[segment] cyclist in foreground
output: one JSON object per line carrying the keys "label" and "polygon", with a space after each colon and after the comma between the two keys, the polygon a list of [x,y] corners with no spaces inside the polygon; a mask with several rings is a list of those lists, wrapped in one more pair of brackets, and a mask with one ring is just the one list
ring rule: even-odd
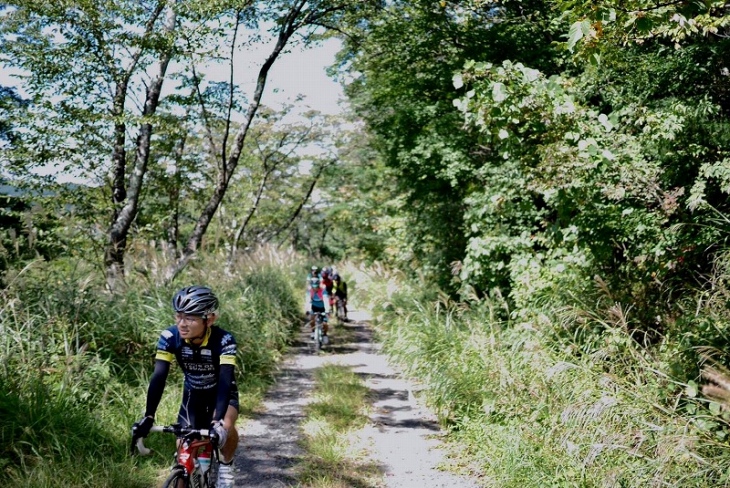
{"label": "cyclist in foreground", "polygon": [[136,434],[145,438],[149,433],[164,390],[171,363],[175,360],[184,372],[184,386],[182,402],[178,415],[178,423],[198,429],[212,429],[218,436],[221,455],[217,484],[217,488],[232,488],[234,484],[232,463],[238,443],[238,435],[235,425],[238,415],[238,392],[235,380],[236,342],[232,334],[214,325],[217,318],[218,300],[210,288],[202,286],[190,286],[177,291],[172,302],[176,324],[163,331],[158,340],[154,371],[149,384],[144,417],[135,424]]}

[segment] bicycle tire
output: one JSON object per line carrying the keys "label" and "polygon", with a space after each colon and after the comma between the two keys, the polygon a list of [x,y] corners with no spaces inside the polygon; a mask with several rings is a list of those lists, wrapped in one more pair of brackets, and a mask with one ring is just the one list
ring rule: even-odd
{"label": "bicycle tire", "polygon": [[169,475],[164,482],[161,488],[181,488],[181,486],[184,488],[190,488],[190,480],[185,478],[185,469],[181,466],[176,466]]}
{"label": "bicycle tire", "polygon": [[208,469],[205,474],[205,486],[208,488],[216,488],[217,484],[218,471],[219,461],[214,459],[211,459],[210,467]]}
{"label": "bicycle tire", "polygon": [[339,299],[337,305],[337,312],[338,320],[340,323],[344,323],[345,319],[344,307],[343,303],[341,299]]}
{"label": "bicycle tire", "polygon": [[316,317],[315,327],[313,344],[314,346],[314,352],[316,353],[321,350],[322,342],[322,330],[321,317]]}

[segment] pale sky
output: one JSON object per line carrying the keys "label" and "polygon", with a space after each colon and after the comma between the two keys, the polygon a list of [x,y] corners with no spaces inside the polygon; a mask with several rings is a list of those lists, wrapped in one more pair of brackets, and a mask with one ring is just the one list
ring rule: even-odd
{"label": "pale sky", "polygon": [[[341,85],[326,75],[325,71],[334,61],[335,55],[341,45],[338,39],[330,39],[319,45],[308,48],[295,47],[291,52],[282,53],[274,64],[270,71],[262,103],[272,107],[295,99],[300,94],[305,96],[302,103],[312,109],[331,114],[339,113],[343,110],[337,104],[343,96]],[[262,61],[270,52],[269,46],[263,45],[258,49],[238,51],[234,73],[235,83],[239,86],[250,96],[253,92],[257,75]],[[228,81],[228,65],[203,68],[206,74],[221,81]],[[15,72],[4,67],[0,71],[0,85],[17,86],[19,80],[11,75]],[[23,89],[18,91],[23,95]]]}
{"label": "pale sky", "polygon": [[[261,103],[274,109],[285,103],[292,103],[299,94],[303,95],[304,99],[295,105],[299,108],[294,112],[302,112],[308,110],[316,110],[326,114],[336,114],[342,112],[339,102],[344,98],[341,86],[326,75],[325,69],[331,65],[340,46],[340,40],[330,39],[321,44],[307,48],[295,47],[289,52],[282,53],[271,68]],[[256,79],[262,62],[271,52],[270,46],[262,44],[260,48],[240,50],[237,56],[234,72],[234,82],[250,98],[254,91]],[[226,64],[201,69],[210,78],[228,82],[229,68]],[[17,86],[18,80],[12,76],[12,72],[3,67],[0,71],[0,84],[8,86]],[[59,180],[75,181],[73,176],[63,176]],[[169,89],[171,81],[166,80],[166,84]],[[19,90],[20,95],[24,95],[23,90]],[[55,168],[48,171],[56,172]]]}
{"label": "pale sky", "polygon": [[[341,86],[326,75],[325,69],[334,62],[335,56],[340,47],[340,41],[332,39],[320,46],[304,50],[299,49],[293,52],[283,54],[281,59],[272,67],[270,83],[264,97],[276,99],[280,96],[285,96],[293,98],[300,93],[305,95],[304,104],[308,105],[313,109],[330,114],[340,113],[343,109],[338,106],[338,101],[344,97]],[[272,93],[272,88],[279,88],[281,93]]]}
{"label": "pale sky", "polygon": [[[271,68],[262,100],[262,104],[275,108],[280,104],[291,102],[300,94],[304,95],[304,100],[298,104],[328,114],[335,114],[343,111],[338,105],[339,99],[344,98],[342,88],[338,83],[327,76],[325,70],[334,62],[335,56],[340,47],[340,40],[330,39],[321,44],[307,48],[295,46],[290,52],[282,53]],[[253,93],[259,70],[265,58],[270,54],[273,40],[268,43],[262,43],[256,48],[249,48],[238,51],[235,60],[234,76],[235,84],[250,97]],[[229,65],[207,66],[204,70],[207,75],[220,81],[229,81]]]}

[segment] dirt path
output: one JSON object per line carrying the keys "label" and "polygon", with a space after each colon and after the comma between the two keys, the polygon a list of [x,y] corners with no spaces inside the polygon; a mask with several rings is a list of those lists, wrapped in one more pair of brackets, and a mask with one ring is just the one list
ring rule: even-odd
{"label": "dirt path", "polygon": [[242,437],[235,465],[237,486],[249,488],[274,488],[300,486],[297,481],[296,466],[302,452],[298,444],[299,424],[303,417],[303,407],[308,403],[313,380],[313,371],[322,365],[332,363],[345,365],[361,376],[372,393],[373,406],[369,424],[364,431],[372,462],[379,466],[383,475],[382,481],[373,487],[382,488],[412,488],[477,487],[477,483],[437,469],[444,454],[438,449],[440,429],[432,415],[418,404],[409,393],[410,387],[388,363],[372,340],[372,333],[367,324],[368,317],[363,313],[354,312],[349,315],[353,321],[347,325],[355,340],[342,344],[337,342],[337,331],[333,331],[333,343],[324,354],[317,356],[311,354],[304,331],[282,365],[277,382],[267,396],[264,405],[265,412],[241,424],[239,431]]}

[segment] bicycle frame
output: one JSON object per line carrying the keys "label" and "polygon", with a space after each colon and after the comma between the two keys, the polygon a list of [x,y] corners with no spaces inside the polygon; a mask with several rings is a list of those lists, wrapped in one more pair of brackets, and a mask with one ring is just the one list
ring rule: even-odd
{"label": "bicycle frame", "polygon": [[316,312],[314,319],[315,323],[314,334],[314,348],[316,352],[321,348],[322,344],[323,328],[323,323],[327,314],[323,312]]}
{"label": "bicycle frame", "polygon": [[[219,452],[214,432],[204,429],[195,429],[188,427],[183,427],[179,423],[167,426],[153,426],[149,432],[162,432],[174,434],[177,438],[176,463],[171,469],[171,473],[177,470],[182,470],[182,480],[185,487],[200,488],[210,487],[209,478],[213,479],[214,464],[219,463]],[[211,465],[204,476],[195,462],[198,457],[201,448],[205,451],[209,451],[211,455]],[[132,443],[142,455],[147,455],[152,452],[145,447],[142,438],[133,438]]]}
{"label": "bicycle frame", "polygon": [[178,444],[176,459],[178,464],[184,468],[188,478],[192,476],[195,469],[195,461],[198,456],[200,448],[210,449],[211,453],[213,451],[211,442],[207,439],[198,439],[190,440],[185,435]]}

